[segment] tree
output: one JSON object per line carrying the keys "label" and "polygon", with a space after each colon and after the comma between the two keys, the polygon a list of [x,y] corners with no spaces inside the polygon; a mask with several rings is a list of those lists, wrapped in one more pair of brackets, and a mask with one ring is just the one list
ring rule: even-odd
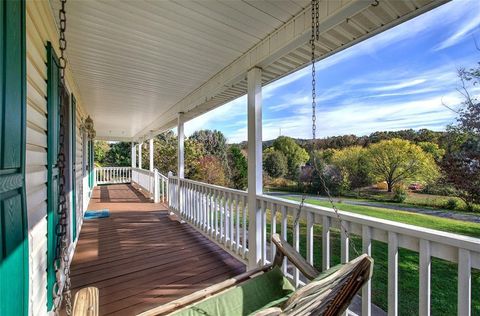
{"label": "tree", "polygon": [[169,171],[175,172],[177,169],[177,137],[172,131],[168,131],[168,132],[157,135],[154,139],[154,165],[162,174],[167,175]]}
{"label": "tree", "polygon": [[273,143],[273,148],[284,154],[287,160],[288,170],[287,175],[292,179],[297,178],[298,174],[300,170],[300,166],[304,165],[308,160],[309,156],[306,150],[299,146],[292,138],[284,136],[279,136]]}
{"label": "tree", "polygon": [[228,150],[228,160],[230,171],[230,183],[233,188],[243,190],[247,188],[248,172],[248,168],[247,161],[239,146],[235,145],[231,145]]}
{"label": "tree", "polygon": [[104,161],[106,166],[110,166],[131,167],[131,143],[127,142],[116,142],[110,144],[110,150],[106,153]]}
{"label": "tree", "polygon": [[227,185],[226,184],[226,178],[223,166],[219,159],[217,157],[209,155],[204,157],[200,159],[198,167],[198,175],[201,180],[207,183],[223,186]]}
{"label": "tree", "polygon": [[439,147],[439,145],[435,143],[431,142],[425,142],[419,142],[418,145],[419,146],[427,153],[431,154],[437,163],[438,162],[442,159],[445,154],[445,149]]}
{"label": "tree", "polygon": [[94,152],[95,164],[99,166],[103,166],[105,162],[105,158],[107,154],[110,149],[110,145],[106,141],[102,141],[96,140],[94,143]]}
{"label": "tree", "polygon": [[463,95],[464,99],[458,111],[457,126],[449,126],[448,131],[453,144],[449,145],[445,156],[441,164],[443,170],[446,175],[446,181],[454,187],[457,195],[465,201],[469,210],[473,210],[475,204],[480,204],[480,101],[470,93],[470,86],[480,85],[480,63],[477,68],[473,68],[469,70],[464,69],[460,69],[458,74],[460,79],[461,85],[459,92]]}
{"label": "tree", "polygon": [[438,168],[433,158],[430,154],[424,152],[422,148],[406,140],[398,139],[393,139],[389,140],[384,140],[372,145],[368,148],[368,156],[371,163],[371,168],[372,176],[378,181],[386,181],[388,188],[388,192],[391,192],[394,185],[407,181],[422,181],[429,182],[435,180],[438,176]]}
{"label": "tree", "polygon": [[287,159],[283,153],[270,147],[265,150],[263,156],[263,168],[268,175],[273,178],[277,178],[282,177],[286,174],[288,170],[288,166]]}
{"label": "tree", "polygon": [[223,133],[217,130],[201,130],[199,131],[195,131],[189,138],[191,140],[202,144],[204,151],[205,155],[216,156],[223,166],[227,178],[229,178],[230,172],[227,159],[227,142],[226,138]]}
{"label": "tree", "polygon": [[334,152],[333,156],[331,159],[333,165],[340,169],[344,179],[346,179],[350,188],[355,189],[370,185],[372,182],[370,162],[367,155],[367,149],[359,146],[351,146]]}

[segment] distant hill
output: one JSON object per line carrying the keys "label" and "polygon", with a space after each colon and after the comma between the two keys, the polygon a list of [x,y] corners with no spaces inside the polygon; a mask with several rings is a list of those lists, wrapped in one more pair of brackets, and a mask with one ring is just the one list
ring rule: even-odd
{"label": "distant hill", "polygon": [[[339,149],[351,146],[367,146],[370,144],[379,142],[382,140],[397,138],[408,140],[415,143],[424,142],[433,142],[444,148],[446,144],[445,136],[447,132],[439,132],[426,129],[415,130],[411,129],[406,130],[392,131],[378,131],[365,136],[347,135],[335,136],[317,139],[315,142],[315,149]],[[294,139],[299,145],[305,148],[310,149],[313,143],[312,140],[304,139]],[[263,148],[267,148],[271,146],[275,140],[271,139],[263,142]],[[247,142],[245,141],[238,144],[242,149],[247,149]]]}

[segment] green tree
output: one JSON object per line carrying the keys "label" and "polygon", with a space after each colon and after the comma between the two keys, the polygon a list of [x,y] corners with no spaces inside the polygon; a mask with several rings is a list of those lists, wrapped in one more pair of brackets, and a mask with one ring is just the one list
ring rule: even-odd
{"label": "green tree", "polygon": [[355,189],[370,185],[372,182],[370,161],[367,155],[367,149],[359,146],[351,146],[334,152],[331,161],[333,165],[340,169],[344,179],[346,179],[350,188]]}
{"label": "green tree", "polygon": [[103,166],[105,162],[105,158],[107,154],[110,149],[110,145],[105,141],[96,140],[94,143],[94,151],[95,165],[99,166]]}
{"label": "green tree", "polygon": [[131,143],[127,142],[116,142],[110,144],[110,150],[106,153],[104,161],[106,166],[116,166],[127,167],[131,166]]}
{"label": "green tree", "polygon": [[386,181],[388,188],[388,192],[391,192],[395,184],[407,181],[422,181],[429,182],[434,180],[439,176],[438,168],[433,158],[430,154],[424,152],[422,148],[406,140],[398,139],[393,139],[389,140],[384,140],[372,145],[368,149],[368,156],[371,163],[371,168],[372,176],[378,181]]}
{"label": "green tree", "polygon": [[167,175],[169,171],[176,173],[177,167],[177,137],[172,131],[168,131],[168,132],[157,135],[154,139],[154,165],[162,174]]}
{"label": "green tree", "polygon": [[230,172],[230,183],[233,188],[243,190],[247,188],[247,184],[248,168],[247,161],[239,146],[235,145],[231,145],[228,150],[228,160]]}
{"label": "green tree", "polygon": [[268,175],[273,178],[277,178],[282,177],[287,173],[288,169],[288,164],[287,159],[283,153],[270,147],[263,151],[263,168]]}
{"label": "green tree", "polygon": [[445,154],[445,149],[439,147],[439,145],[435,143],[431,142],[419,142],[418,145],[419,146],[427,153],[431,154],[437,163],[438,162],[442,159]]}
{"label": "green tree", "polygon": [[287,160],[288,170],[287,175],[292,179],[297,178],[301,166],[305,164],[308,160],[309,156],[306,150],[298,145],[292,138],[284,136],[279,136],[273,143],[273,148],[278,151],[284,154]]}
{"label": "green tree", "polygon": [[203,144],[196,141],[190,138],[185,141],[185,176],[190,179],[203,181],[203,180],[199,175],[199,162],[205,155],[204,151]]}

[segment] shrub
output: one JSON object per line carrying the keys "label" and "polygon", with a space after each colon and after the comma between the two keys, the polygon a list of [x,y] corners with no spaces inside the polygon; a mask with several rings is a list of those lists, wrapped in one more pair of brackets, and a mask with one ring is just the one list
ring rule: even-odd
{"label": "shrub", "polygon": [[406,200],[407,196],[407,192],[404,186],[402,185],[398,185],[393,188],[393,192],[394,194],[393,199],[395,202],[402,203]]}
{"label": "shrub", "polygon": [[457,200],[453,198],[450,198],[445,202],[444,207],[450,210],[454,210],[458,208],[459,206],[458,200]]}

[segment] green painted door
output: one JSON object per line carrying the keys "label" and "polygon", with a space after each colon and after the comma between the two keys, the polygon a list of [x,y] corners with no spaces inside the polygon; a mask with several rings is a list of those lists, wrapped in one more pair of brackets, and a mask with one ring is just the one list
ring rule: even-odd
{"label": "green painted door", "polygon": [[72,162],[72,215],[73,237],[73,241],[77,240],[76,239],[77,233],[77,223],[76,204],[77,206],[76,199],[76,100],[72,93],[71,108],[71,123],[70,125],[72,129],[71,132],[71,146],[72,154],[71,152]]}
{"label": "green painted door", "polygon": [[56,236],[55,229],[58,222],[59,180],[59,170],[57,161],[59,150],[60,109],[60,78],[59,61],[50,43],[47,43],[47,62],[48,66],[47,73],[47,94],[48,126],[47,139],[48,178],[47,201],[47,239],[48,243],[47,254],[47,304],[48,310],[51,310],[53,303],[53,286],[55,282],[55,272],[54,263],[56,247]]}
{"label": "green painted door", "polygon": [[0,32],[1,36],[0,55],[0,315],[28,315],[28,259],[27,216],[25,197],[25,128],[26,124],[25,107],[26,94],[25,47],[25,2],[21,0],[0,1]]}

